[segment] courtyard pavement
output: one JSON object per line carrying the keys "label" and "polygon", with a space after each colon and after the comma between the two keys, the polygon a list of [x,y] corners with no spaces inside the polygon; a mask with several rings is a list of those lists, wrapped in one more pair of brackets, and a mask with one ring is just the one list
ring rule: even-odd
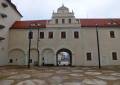
{"label": "courtyard pavement", "polygon": [[120,66],[116,66],[102,67],[103,68],[99,70],[98,67],[32,67],[29,69],[25,67],[15,66],[3,66],[5,67],[0,67],[0,85],[120,85]]}

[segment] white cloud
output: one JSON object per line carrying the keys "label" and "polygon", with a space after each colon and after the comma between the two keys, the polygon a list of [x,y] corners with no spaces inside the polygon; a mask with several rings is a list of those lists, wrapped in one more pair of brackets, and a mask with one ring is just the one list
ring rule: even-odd
{"label": "white cloud", "polygon": [[[119,12],[120,4],[119,6],[120,1],[118,0],[63,0],[63,1],[65,5],[66,6],[75,12],[75,16],[79,18],[87,18],[85,17],[92,18],[97,18],[95,17],[102,18],[113,18],[120,17],[120,10]],[[22,14],[24,16],[23,19],[47,19],[51,18],[52,11],[54,10],[56,11],[58,7],[60,7],[62,4],[62,0],[11,0],[15,3]]]}

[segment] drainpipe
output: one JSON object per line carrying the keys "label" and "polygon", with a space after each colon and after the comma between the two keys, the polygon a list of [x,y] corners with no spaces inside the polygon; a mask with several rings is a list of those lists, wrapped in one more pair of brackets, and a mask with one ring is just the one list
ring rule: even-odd
{"label": "drainpipe", "polygon": [[31,40],[33,37],[33,32],[30,30],[28,34],[29,44],[29,48],[28,61],[28,68],[30,68],[30,62],[31,64],[30,59],[30,54],[31,44]]}
{"label": "drainpipe", "polygon": [[38,62],[37,63],[39,67],[39,56],[40,58],[39,53],[39,26],[38,29],[38,33],[37,42],[37,46],[38,58]]}
{"label": "drainpipe", "polygon": [[100,54],[100,50],[99,39],[98,28],[98,24],[96,24],[96,31],[97,41],[97,45],[98,53],[98,57],[99,69],[101,69],[101,61]]}

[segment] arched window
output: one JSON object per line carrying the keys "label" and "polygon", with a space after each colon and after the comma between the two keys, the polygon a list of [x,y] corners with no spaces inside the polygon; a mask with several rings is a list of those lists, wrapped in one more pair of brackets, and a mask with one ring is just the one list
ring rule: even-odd
{"label": "arched window", "polygon": [[115,34],[114,31],[110,31],[110,36],[111,38],[115,38]]}

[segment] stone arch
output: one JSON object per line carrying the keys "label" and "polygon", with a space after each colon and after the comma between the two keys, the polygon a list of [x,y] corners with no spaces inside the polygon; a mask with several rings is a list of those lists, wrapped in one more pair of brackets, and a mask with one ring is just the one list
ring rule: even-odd
{"label": "stone arch", "polygon": [[43,49],[42,54],[42,64],[45,65],[55,65],[56,61],[56,56],[55,58],[54,50],[49,48],[45,48],[47,49]]}
{"label": "stone arch", "polygon": [[31,50],[30,48],[30,57],[31,63],[29,64],[33,65],[37,65],[38,63],[38,50],[36,48],[32,48]]}
{"label": "stone arch", "polygon": [[25,52],[21,49],[18,48],[10,50],[8,56],[9,54],[8,59],[9,59],[8,62],[10,65],[25,65],[26,57],[25,56]]}
{"label": "stone arch", "polygon": [[[57,66],[61,65],[58,63],[60,63],[59,59],[59,55],[61,52],[65,52],[69,55],[68,59],[69,57],[68,61],[68,65],[66,66],[72,66],[72,51],[68,49],[64,48],[60,49],[56,52],[56,60]],[[63,65],[64,65],[64,64],[63,63]]]}

